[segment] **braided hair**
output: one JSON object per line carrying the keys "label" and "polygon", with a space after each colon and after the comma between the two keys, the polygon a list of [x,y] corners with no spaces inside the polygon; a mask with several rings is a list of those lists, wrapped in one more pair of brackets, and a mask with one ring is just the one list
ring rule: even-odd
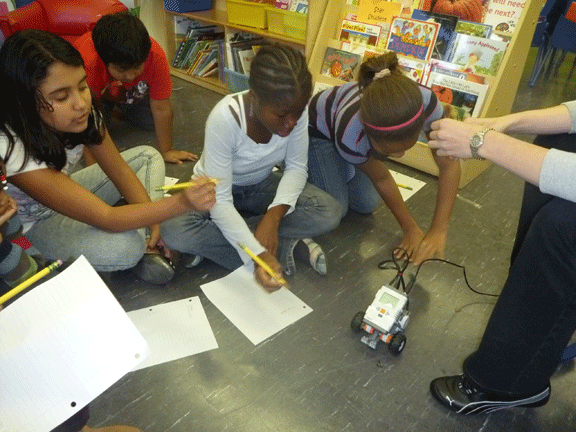
{"label": "braided hair", "polygon": [[251,63],[250,71],[249,86],[256,94],[261,102],[265,104],[277,104],[293,100],[301,96],[309,97],[312,91],[312,76],[306,64],[305,57],[298,51],[290,46],[281,44],[274,44],[261,47]]}

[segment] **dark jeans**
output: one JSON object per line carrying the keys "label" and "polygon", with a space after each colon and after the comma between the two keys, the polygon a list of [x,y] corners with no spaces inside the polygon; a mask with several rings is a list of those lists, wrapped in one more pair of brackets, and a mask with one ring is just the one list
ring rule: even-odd
{"label": "dark jeans", "polygon": [[129,123],[144,130],[151,131],[155,130],[153,118],[149,102],[149,100],[133,104],[121,104],[102,99],[100,107],[103,115],[105,124],[109,126],[113,108],[118,107],[124,115],[124,119]]}
{"label": "dark jeans", "polygon": [[[525,189],[516,240],[513,251],[509,275],[493,311],[478,349],[464,361],[464,373],[473,382],[484,389],[519,394],[534,394],[548,386],[550,378],[558,366],[560,359],[576,328],[576,203],[541,193],[537,187],[527,184]],[[536,138],[535,143],[544,147],[552,147],[576,152],[576,135],[566,134]]]}

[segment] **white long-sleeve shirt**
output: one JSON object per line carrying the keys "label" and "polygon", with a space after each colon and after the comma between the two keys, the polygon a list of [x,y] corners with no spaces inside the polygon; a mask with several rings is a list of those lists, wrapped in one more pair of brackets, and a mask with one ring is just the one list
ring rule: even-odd
{"label": "white long-sleeve shirt", "polygon": [[[293,211],[297,200],[307,182],[308,136],[308,109],[304,111],[290,135],[284,138],[274,134],[269,142],[264,144],[254,142],[247,134],[246,115],[244,109],[242,96],[245,92],[225,96],[211,111],[206,124],[204,149],[200,158],[194,169],[195,174],[220,179],[216,189],[216,203],[210,211],[211,218],[221,230],[224,236],[238,251],[243,262],[249,262],[251,258],[237,246],[239,242],[243,243],[257,255],[265,251],[264,247],[258,242],[234,206],[232,194],[232,185],[246,186],[259,183],[271,175],[273,168],[280,163],[283,167],[283,174],[274,199],[268,208],[280,205],[290,206],[289,212]],[[233,109],[240,121],[240,126],[230,110]]]}

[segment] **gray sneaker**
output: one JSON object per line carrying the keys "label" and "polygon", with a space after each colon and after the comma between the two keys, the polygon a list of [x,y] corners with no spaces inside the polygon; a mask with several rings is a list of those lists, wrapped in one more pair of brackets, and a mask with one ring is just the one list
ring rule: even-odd
{"label": "gray sneaker", "polygon": [[158,254],[145,254],[143,258],[130,270],[144,281],[153,284],[165,284],[171,280],[175,273],[175,268],[171,261],[167,258]]}

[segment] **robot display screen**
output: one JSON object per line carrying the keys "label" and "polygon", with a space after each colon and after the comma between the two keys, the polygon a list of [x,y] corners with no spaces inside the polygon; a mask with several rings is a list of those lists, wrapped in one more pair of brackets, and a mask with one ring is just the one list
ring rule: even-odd
{"label": "robot display screen", "polygon": [[379,303],[386,304],[391,304],[393,308],[394,306],[395,308],[398,303],[399,299],[395,297],[388,293],[383,293],[379,300]]}

